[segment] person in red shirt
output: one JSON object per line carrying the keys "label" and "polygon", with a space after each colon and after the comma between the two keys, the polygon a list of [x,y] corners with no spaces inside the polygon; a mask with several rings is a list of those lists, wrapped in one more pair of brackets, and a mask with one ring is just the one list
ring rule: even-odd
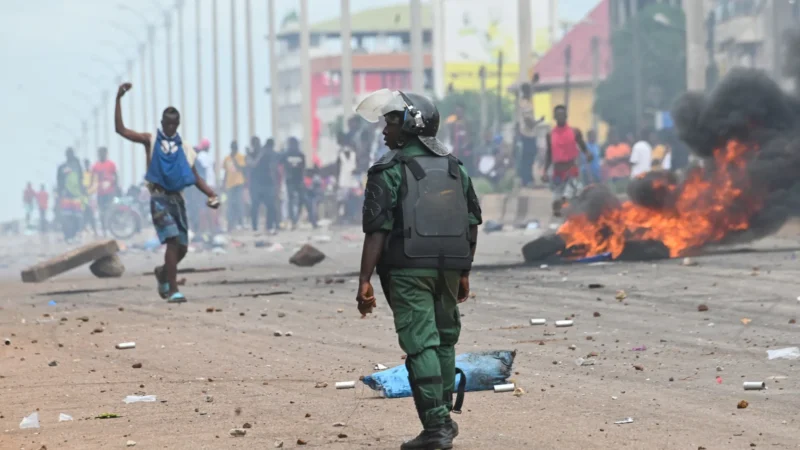
{"label": "person in red shirt", "polygon": [[39,211],[40,227],[40,231],[43,235],[47,230],[47,217],[46,217],[49,201],[49,195],[44,184],[42,184],[39,192],[35,193],[36,198],[38,205]]}
{"label": "person in red shirt", "polygon": [[30,221],[34,206],[34,202],[36,193],[32,186],[32,182],[28,182],[27,186],[23,194],[23,201],[25,209],[26,217],[26,227],[30,227]]}
{"label": "person in red shirt", "polygon": [[552,189],[554,196],[552,207],[554,217],[561,217],[562,207],[570,199],[576,196],[583,190],[578,163],[579,151],[583,153],[590,164],[593,160],[593,155],[589,152],[580,130],[567,125],[567,115],[566,106],[559,105],[554,108],[554,117],[557,124],[547,136],[547,149],[545,166],[542,180],[546,183],[549,179],[547,173],[551,165],[553,166],[552,183]]}
{"label": "person in red shirt", "polygon": [[107,234],[106,219],[106,214],[118,193],[116,165],[112,161],[108,160],[108,152],[106,147],[100,147],[98,150],[98,160],[92,168],[92,185],[97,186],[97,203],[99,211],[102,230],[104,234]]}

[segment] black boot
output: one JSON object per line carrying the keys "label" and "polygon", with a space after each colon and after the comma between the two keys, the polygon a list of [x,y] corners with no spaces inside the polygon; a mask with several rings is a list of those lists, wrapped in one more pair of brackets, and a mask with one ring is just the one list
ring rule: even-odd
{"label": "black boot", "polygon": [[425,429],[417,437],[412,440],[405,442],[401,445],[401,450],[448,450],[452,449],[452,442],[453,438],[450,427],[444,426],[440,426],[436,428]]}
{"label": "black boot", "polygon": [[451,418],[447,417],[449,418],[445,419],[444,425],[445,429],[449,430],[453,439],[454,439],[458,436],[459,432],[458,424]]}

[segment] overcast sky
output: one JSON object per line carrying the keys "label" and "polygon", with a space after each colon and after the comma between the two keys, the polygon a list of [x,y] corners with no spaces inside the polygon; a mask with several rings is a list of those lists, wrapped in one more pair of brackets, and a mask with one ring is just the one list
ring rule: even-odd
{"label": "overcast sky", "polygon": [[[126,32],[132,32],[141,41],[147,39],[144,19],[119,7],[124,2],[159,25],[156,35],[157,90],[160,110],[167,106],[166,49],[163,11],[176,5],[173,0],[2,0],[0,7],[0,61],[4,62],[0,76],[0,129],[3,135],[6,172],[0,180],[0,190],[9,200],[0,212],[0,221],[22,216],[21,195],[26,182],[31,180],[37,188],[44,182],[50,191],[55,181],[56,166],[64,159],[64,150],[80,137],[82,121],[89,119],[88,134],[91,147],[89,158],[95,159],[93,108],[106,101],[108,109],[101,109],[100,144],[106,144],[104,119],[108,117],[111,157],[123,171],[122,177],[125,187],[131,183],[131,159],[136,158],[138,179],[143,176],[144,155],[139,147],[133,155],[129,144],[124,146],[113,132],[112,107],[119,74],[127,78],[125,60],[135,58],[133,89],[124,99],[134,102],[135,116],[129,117],[128,103],[123,104],[127,126],[142,131],[154,131],[156,124],[148,91],[148,124],[143,123],[139,85],[141,77],[136,43]],[[186,92],[184,107],[185,139],[195,143],[198,136],[195,32],[195,1],[201,1],[203,103],[204,111],[202,122],[204,137],[213,134],[212,89],[211,0],[187,0],[184,13]],[[267,10],[265,0],[252,0],[254,54],[256,130],[263,138],[270,133],[269,98],[265,91],[269,84],[267,57]],[[231,0],[219,0],[221,140],[226,148],[232,137],[231,110]],[[239,136],[242,141],[247,133],[247,86],[244,36],[245,0],[234,0],[237,8],[237,41]],[[600,0],[560,0],[559,12],[562,19],[574,21],[586,14]],[[333,0],[310,0],[310,23],[339,16],[338,2]],[[352,12],[399,3],[403,0],[351,0]],[[173,37],[173,103],[180,108],[177,61],[177,37]],[[296,0],[276,0],[276,22],[298,6]],[[513,2],[517,0],[486,0]]]}

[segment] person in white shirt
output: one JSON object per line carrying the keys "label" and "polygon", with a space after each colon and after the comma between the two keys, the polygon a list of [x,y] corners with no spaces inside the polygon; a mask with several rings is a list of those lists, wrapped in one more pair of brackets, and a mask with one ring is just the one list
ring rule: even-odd
{"label": "person in white shirt", "polygon": [[649,133],[642,132],[641,137],[632,147],[630,159],[631,165],[631,172],[630,176],[632,179],[650,171],[651,169],[652,151],[652,147],[647,138]]}

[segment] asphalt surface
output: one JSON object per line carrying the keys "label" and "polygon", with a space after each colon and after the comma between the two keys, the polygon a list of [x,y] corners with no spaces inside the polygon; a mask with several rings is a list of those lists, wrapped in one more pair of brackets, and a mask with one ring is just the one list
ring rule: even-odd
{"label": "asphalt surface", "polygon": [[[4,239],[0,290],[0,336],[12,342],[0,347],[0,449],[114,449],[135,441],[135,449],[223,449],[282,448],[393,449],[420,430],[411,399],[383,399],[359,382],[354,390],[335,390],[334,382],[358,380],[380,362],[389,367],[403,363],[390,313],[381,295],[376,313],[361,320],[354,302],[361,237],[357,229],[288,232],[274,238],[246,232],[234,235],[224,254],[192,252],[182,267],[224,267],[224,271],[185,274],[187,305],[169,305],[157,297],[151,271],[161,258],[159,253],[128,251],[121,255],[128,269],[122,279],[95,280],[86,266],[40,284],[21,284],[18,270],[67,247],[30,238]],[[690,449],[799,448],[800,360],[768,360],[766,350],[798,346],[798,303],[796,236],[793,232],[746,246],[749,251],[725,249],[691,259],[698,265],[684,266],[682,260],[541,267],[522,264],[519,248],[539,232],[513,231],[480,236],[476,265],[471,280],[474,297],[461,307],[463,328],[457,353],[484,350],[517,350],[512,379],[525,394],[483,392],[467,394],[463,415],[455,416],[461,427],[456,449],[576,449],[581,448]],[[309,240],[329,257],[314,268],[298,268],[287,264],[293,250]],[[20,430],[21,419],[38,410],[41,428]],[[123,403],[128,395],[156,395],[155,403]],[[743,391],[743,381],[765,381],[767,391]],[[258,240],[282,243],[282,251],[253,245]],[[245,437],[230,437],[229,430],[250,424]],[[554,328],[554,320],[574,319],[572,328]],[[136,349],[115,350],[120,342],[136,342]],[[546,326],[530,326],[531,318],[547,318]],[[114,419],[94,419],[105,412],[120,415]],[[60,412],[74,417],[72,421],[58,422]],[[580,357],[594,365],[577,366]],[[745,409],[736,408],[742,399],[750,405]],[[613,424],[629,417],[633,423]]]}

